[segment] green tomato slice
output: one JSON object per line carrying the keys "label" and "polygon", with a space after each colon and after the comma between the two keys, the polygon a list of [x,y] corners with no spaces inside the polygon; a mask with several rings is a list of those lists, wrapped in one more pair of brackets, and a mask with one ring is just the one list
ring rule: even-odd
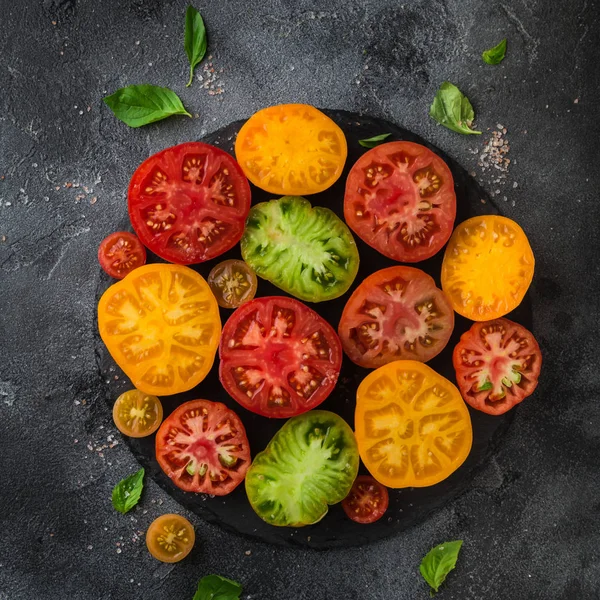
{"label": "green tomato slice", "polygon": [[306,301],[318,302],[337,298],[346,292],[352,283],[358,271],[359,257],[355,241],[348,227],[330,209],[313,206],[303,197],[286,196],[279,199],[257,204],[250,211],[241,243],[242,256],[246,262],[257,274],[293,296]]}
{"label": "green tomato slice", "polygon": [[262,519],[272,525],[297,527],[316,523],[324,517],[328,510],[328,506],[339,502],[347,496],[357,475],[359,460],[358,447],[352,430],[342,418],[329,411],[313,410],[288,420],[272,439],[265,450],[256,456],[246,475],[246,490],[251,506]]}

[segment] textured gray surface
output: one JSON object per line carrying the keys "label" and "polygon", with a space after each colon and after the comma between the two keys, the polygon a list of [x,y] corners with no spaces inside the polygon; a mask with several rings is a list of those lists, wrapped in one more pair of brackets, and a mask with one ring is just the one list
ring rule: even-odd
{"label": "textured gray surface", "polygon": [[[213,571],[244,582],[247,598],[266,600],[397,599],[425,598],[427,593],[416,568],[422,555],[436,542],[458,538],[466,540],[461,558],[439,598],[547,599],[598,598],[600,586],[599,382],[594,334],[598,321],[598,177],[599,3],[593,0],[566,3],[517,0],[502,3],[449,0],[399,3],[385,0],[203,2],[199,5],[209,29],[212,60],[225,93],[214,97],[197,82],[186,90],[187,65],[182,48],[184,1],[0,0],[3,30],[0,40],[0,501],[0,599],[191,599],[199,577]],[[99,389],[93,350],[94,295],[98,278],[95,254],[99,241],[126,217],[125,189],[133,169],[148,154],[166,146],[200,136],[261,107],[284,101],[299,101],[383,116],[431,140],[475,173],[488,190],[507,197],[505,213],[521,222],[537,255],[537,271],[532,290],[534,324],[546,361],[537,394],[521,407],[499,451],[466,494],[405,534],[364,548],[318,553],[275,548],[241,539],[195,519],[198,543],[190,558],[178,565],[159,565],[148,556],[141,534],[156,515],[179,507],[150,481],[139,508],[123,518],[109,505],[111,486],[137,466],[114,429]],[[505,184],[492,184],[470,149],[481,149],[488,135],[463,137],[436,126],[426,115],[434,91],[444,78],[455,82],[473,100],[480,128],[507,127],[513,161]],[[174,88],[198,119],[177,118],[131,131],[109,113],[100,98],[122,85],[146,81]],[[507,60],[497,68],[482,64],[479,53],[506,35],[510,39]]]}

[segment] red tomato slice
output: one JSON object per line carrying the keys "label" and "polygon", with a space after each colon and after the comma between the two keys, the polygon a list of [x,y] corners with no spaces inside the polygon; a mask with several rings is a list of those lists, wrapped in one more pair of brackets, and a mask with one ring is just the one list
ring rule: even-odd
{"label": "red tomato slice", "polygon": [[367,277],[356,289],[346,304],[340,320],[338,331],[344,351],[353,362],[367,368],[376,368],[396,360],[405,359],[426,362],[441,352],[448,342],[454,327],[454,313],[445,295],[435,284],[434,280],[420,269],[404,266],[397,266],[380,270]]}
{"label": "red tomato slice", "polygon": [[533,393],[537,385],[542,361],[540,348],[532,333],[522,326],[505,318],[500,318],[492,321],[474,323],[468,332],[463,334],[453,353],[453,360],[458,386],[465,401],[474,408],[493,415],[501,415]]}
{"label": "red tomato slice", "polygon": [[417,262],[431,257],[443,247],[451,235],[456,214],[456,198],[452,174],[445,162],[437,155],[424,146],[410,142],[399,141],[382,144],[365,153],[353,166],[347,179],[344,203],[345,220],[352,230],[365,242],[389,258],[404,262]]}
{"label": "red tomato slice", "polygon": [[387,509],[389,504],[389,496],[387,488],[370,476],[363,475],[357,477],[348,495],[342,502],[342,507],[348,517],[355,522],[363,524],[369,524],[378,520],[383,516]]}
{"label": "red tomato slice", "polygon": [[153,155],[142,163],[135,172],[129,185],[128,196],[129,215],[134,229],[144,244],[154,253],[168,261],[180,264],[200,263],[213,258],[230,249],[240,240],[250,206],[251,194],[248,181],[234,158],[219,148],[199,142],[188,142],[164,150]]}
{"label": "red tomato slice", "polygon": [[159,465],[176,486],[186,491],[211,494],[219,496],[228,494],[242,482],[251,463],[250,450],[244,426],[238,416],[222,403],[205,400],[192,400],[181,405],[164,420],[156,435],[156,457]]}
{"label": "red tomato slice", "polygon": [[219,375],[222,384],[230,395],[244,407],[263,416],[286,418],[298,415],[316,407],[327,397],[336,385],[342,363],[342,350],[339,338],[331,326],[314,311],[295,299],[275,296],[258,298],[246,303],[236,310],[224,326],[219,349],[220,363]]}
{"label": "red tomato slice", "polygon": [[146,250],[138,238],[130,232],[114,232],[108,236],[101,242],[98,252],[98,259],[103,270],[112,277],[118,279],[122,279],[136,268],[144,265],[146,261]]}

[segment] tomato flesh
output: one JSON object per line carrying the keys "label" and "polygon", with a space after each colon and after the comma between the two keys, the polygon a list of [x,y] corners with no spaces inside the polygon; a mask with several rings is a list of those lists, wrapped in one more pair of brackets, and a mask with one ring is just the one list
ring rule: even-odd
{"label": "tomato flesh", "polygon": [[475,323],[461,338],[453,353],[453,359],[458,385],[465,401],[473,407],[489,414],[499,415],[504,413],[533,393],[537,385],[542,361],[540,348],[532,334],[524,327],[505,318],[501,318],[493,321]]}
{"label": "tomato flesh", "polygon": [[129,185],[128,198],[129,215],[135,231],[146,246],[153,252],[164,259],[179,264],[199,263],[213,258],[232,248],[239,240],[243,232],[245,220],[250,207],[250,190],[248,182],[234,158],[219,148],[199,142],[188,142],[164,150],[152,156],[142,163],[135,172]]}
{"label": "tomato flesh", "polygon": [[191,552],[195,542],[195,533],[192,524],[185,518],[176,514],[166,514],[159,517],[153,521],[147,531],[146,538],[146,544],[149,551],[153,557],[162,562],[171,563],[179,562]]}
{"label": "tomato flesh", "polygon": [[421,270],[412,267],[396,266],[378,271],[366,278],[356,289],[346,304],[338,328],[344,351],[354,363],[367,368],[375,368],[392,361],[402,359],[412,359],[426,362],[441,352],[448,342],[454,326],[454,313],[444,293],[436,287],[433,279]]}
{"label": "tomato flesh", "polygon": [[473,433],[469,412],[457,388],[450,382],[423,363],[409,360],[399,360],[385,365],[370,373],[358,386],[355,419],[355,432],[361,458],[372,476],[383,485],[393,488],[422,487],[433,485],[447,478],[465,461],[471,449]]}
{"label": "tomato flesh", "polygon": [[220,344],[220,379],[227,392],[244,407],[263,416],[285,418],[297,415],[316,407],[325,400],[336,384],[341,366],[342,352],[340,341],[332,327],[315,312],[296,300],[284,297],[265,297],[252,300],[235,311],[225,325]]}
{"label": "tomato flesh", "polygon": [[155,396],[146,394],[138,390],[134,389],[123,393],[117,399],[113,407],[113,419],[116,426],[122,433],[130,437],[140,438],[150,435],[156,431],[160,425],[163,417],[163,409],[160,400]]}
{"label": "tomato flesh", "polygon": [[210,272],[207,281],[218,303],[221,307],[230,309],[239,307],[242,304],[254,298],[257,287],[257,278],[255,273],[244,261],[231,259],[224,261],[216,265]]}
{"label": "tomato flesh", "polygon": [[387,488],[378,482],[373,477],[364,475],[357,477],[349,494],[342,502],[342,507],[347,516],[352,520],[358,523],[364,524],[368,524],[378,521],[385,513],[389,504],[389,494]]}
{"label": "tomato flesh", "polygon": [[114,232],[108,236],[101,242],[98,252],[98,259],[102,268],[107,274],[116,279],[122,279],[132,271],[146,263],[146,250],[138,238],[134,235],[128,232]]}
{"label": "tomato flesh", "polygon": [[349,226],[362,240],[389,258],[404,262],[417,262],[431,257],[441,249],[450,237],[456,214],[456,198],[452,173],[444,161],[426,147],[410,142],[399,141],[382,144],[362,155],[352,168],[347,179],[344,203],[344,215]]}
{"label": "tomato flesh", "polygon": [[241,483],[250,464],[250,450],[244,426],[238,416],[223,404],[206,400],[193,400],[180,405],[162,424],[156,436],[156,457],[160,466],[176,485],[185,491],[206,493],[220,496],[228,494]]}

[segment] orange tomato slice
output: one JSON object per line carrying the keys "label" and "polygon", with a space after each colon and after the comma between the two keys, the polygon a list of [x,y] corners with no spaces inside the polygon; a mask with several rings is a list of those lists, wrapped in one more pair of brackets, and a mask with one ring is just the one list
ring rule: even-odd
{"label": "orange tomato slice", "polygon": [[358,386],[355,419],[355,430],[360,456],[372,476],[381,483],[391,488],[422,487],[433,485],[447,478],[466,460],[471,448],[473,435],[469,412],[457,388],[449,381],[421,362],[409,360],[402,360],[389,363],[370,373]]}
{"label": "orange tomato slice", "polygon": [[146,538],[147,547],[151,555],[158,560],[168,563],[173,563],[178,562],[187,556],[191,551],[195,542],[195,533],[192,524],[185,518],[176,514],[166,514],[159,517],[152,522],[147,531]]}
{"label": "orange tomato slice", "polygon": [[155,432],[159,427],[162,421],[163,415],[163,408],[159,399],[155,396],[146,394],[136,389],[132,389],[125,392],[118,397],[113,407],[113,421],[121,433],[130,437],[139,438],[148,436]]}
{"label": "orange tomato slice", "polygon": [[491,215],[486,215],[469,219],[456,226],[447,246],[442,264],[441,281],[443,290],[449,299],[454,310],[466,318],[476,321],[492,320],[501,317],[516,308],[522,301],[532,281],[535,262],[533,253],[525,233],[517,223],[506,217]]}
{"label": "orange tomato slice", "polygon": [[221,332],[221,325],[217,302],[207,283],[198,273],[187,267],[169,264],[150,264],[136,269],[119,282],[111,286],[101,297],[98,307],[98,324],[101,337],[111,355],[138,390],[150,395],[171,395],[191,389],[204,379],[212,367]]}
{"label": "orange tomato slice", "polygon": [[258,187],[274,194],[303,196],[320,192],[330,187],[341,175],[347,156],[347,143],[343,132],[336,123],[316,108],[303,104],[285,104],[262,109],[253,115],[240,129],[235,145],[236,158],[247,178]]}

